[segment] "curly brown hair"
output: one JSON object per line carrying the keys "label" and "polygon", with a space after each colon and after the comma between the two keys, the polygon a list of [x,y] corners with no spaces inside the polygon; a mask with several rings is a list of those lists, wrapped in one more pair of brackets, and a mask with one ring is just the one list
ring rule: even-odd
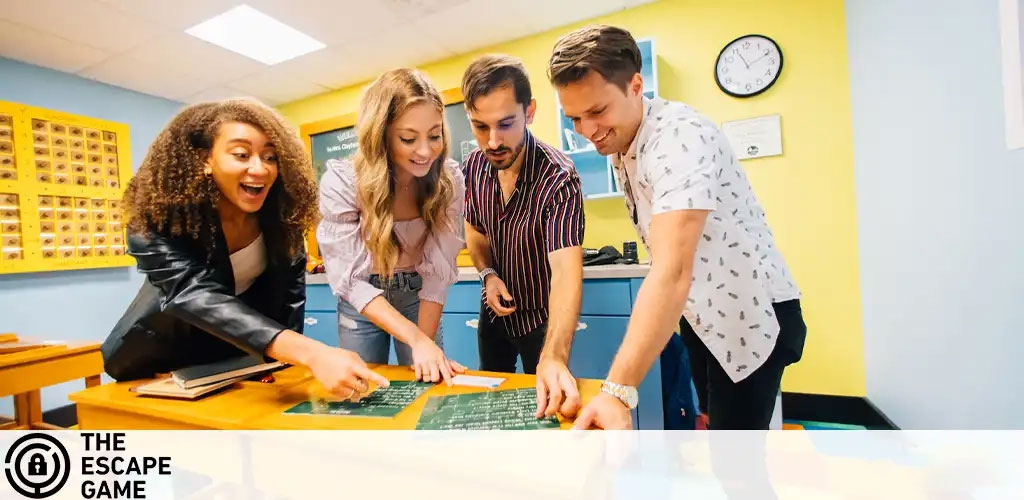
{"label": "curly brown hair", "polygon": [[318,221],[317,188],[310,160],[295,130],[273,109],[257,101],[249,99],[230,99],[191,105],[179,112],[155,139],[124,195],[128,221],[126,226],[130,232],[168,232],[173,236],[189,235],[201,243],[211,259],[216,244],[219,221],[218,205],[220,192],[212,177],[203,174],[204,163],[222,124],[232,122],[246,123],[260,129],[276,147],[279,174],[259,212],[260,225],[271,256],[293,258],[304,251],[304,233]]}

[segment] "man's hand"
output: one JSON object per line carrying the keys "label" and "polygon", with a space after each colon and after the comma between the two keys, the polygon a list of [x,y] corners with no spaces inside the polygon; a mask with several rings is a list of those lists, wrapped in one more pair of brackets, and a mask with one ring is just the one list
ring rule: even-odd
{"label": "man's hand", "polygon": [[568,418],[574,417],[582,406],[576,381],[572,376],[565,362],[557,359],[542,357],[538,363],[536,372],[537,404],[537,418],[554,416],[557,412]]}
{"label": "man's hand", "polygon": [[485,279],[485,285],[487,304],[497,316],[507,316],[516,311],[516,306],[506,307],[501,304],[500,298],[512,303],[513,299],[507,288],[503,280],[494,274],[489,274]]}
{"label": "man's hand", "polygon": [[609,394],[602,392],[596,396],[583,408],[574,424],[573,429],[579,429],[632,430],[632,418],[630,410],[617,398]]}

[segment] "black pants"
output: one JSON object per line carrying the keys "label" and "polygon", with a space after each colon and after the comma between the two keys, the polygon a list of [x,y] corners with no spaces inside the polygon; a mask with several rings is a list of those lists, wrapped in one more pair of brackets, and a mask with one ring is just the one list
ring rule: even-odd
{"label": "black pants", "polygon": [[697,389],[701,412],[708,415],[710,429],[768,429],[784,369],[801,358],[806,332],[799,299],[773,304],[780,329],[775,347],[763,365],[740,382],[733,382],[717,360],[684,319],[680,321],[681,334],[689,353],[694,384]]}
{"label": "black pants", "polygon": [[507,332],[500,317],[491,323],[487,310],[482,307],[478,327],[478,350],[481,370],[512,373],[516,372],[516,359],[521,356],[524,373],[535,374],[540,355],[545,341],[547,322],[543,322],[524,336],[513,337]]}

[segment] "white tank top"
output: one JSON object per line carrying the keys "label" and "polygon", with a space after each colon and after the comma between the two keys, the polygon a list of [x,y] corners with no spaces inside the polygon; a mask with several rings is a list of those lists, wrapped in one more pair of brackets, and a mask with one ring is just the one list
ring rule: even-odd
{"label": "white tank top", "polygon": [[231,254],[230,259],[233,271],[235,286],[235,294],[240,295],[246,291],[264,271],[267,265],[266,250],[261,233],[254,241],[247,246]]}

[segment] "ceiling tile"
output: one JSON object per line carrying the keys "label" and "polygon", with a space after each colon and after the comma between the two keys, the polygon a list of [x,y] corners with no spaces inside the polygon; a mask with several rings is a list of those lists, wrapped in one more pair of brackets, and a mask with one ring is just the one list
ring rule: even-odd
{"label": "ceiling tile", "polygon": [[210,81],[205,81],[196,75],[183,72],[179,69],[166,66],[157,61],[141,60],[125,56],[115,56],[80,72],[80,76],[141,92],[176,100],[195,93],[211,85]]}
{"label": "ceiling tile", "polygon": [[137,60],[158,62],[168,70],[198,76],[203,82],[221,83],[233,80],[244,75],[262,71],[267,65],[181,32],[166,35],[160,38],[143,44],[123,54]]}
{"label": "ceiling tile", "polygon": [[454,16],[449,12],[439,12],[426,15],[414,21],[415,26],[432,37],[448,51],[454,53],[465,53],[491,45],[525,36],[531,32],[531,26],[523,20],[532,15],[532,11],[522,8],[520,3],[512,3],[502,6],[500,16],[496,16],[494,3],[488,0],[474,0],[459,7],[459,16]]}
{"label": "ceiling tile", "polygon": [[270,105],[276,105],[325,92],[330,89],[311,82],[303,78],[298,78],[292,72],[283,71],[279,68],[272,68],[260,73],[248,76],[231,82],[227,85],[233,89],[238,89],[265,102]]}
{"label": "ceiling tile", "polygon": [[330,46],[342,42],[347,42],[367,37],[386,29],[395,22],[395,13],[389,10],[378,0],[294,0],[286,2],[278,0],[250,0],[249,5],[314,38]]}
{"label": "ceiling tile", "polygon": [[409,20],[415,20],[422,17],[435,14],[440,12],[451,11],[459,9],[470,0],[378,0],[385,6],[395,14],[404,19]]}
{"label": "ceiling tile", "polygon": [[107,52],[20,25],[0,20],[0,55],[9,58],[69,73],[75,73],[83,68],[97,63],[109,56]]}
{"label": "ceiling tile", "polygon": [[246,3],[245,0],[103,0],[123,11],[158,24],[174,31],[182,31],[210,18],[222,13],[241,3]]}
{"label": "ceiling tile", "polygon": [[182,99],[183,102],[191,104],[200,102],[217,101],[233,98],[242,97],[250,97],[249,93],[244,91],[222,86],[218,86],[205,89],[195,94],[189,95]]}
{"label": "ceiling tile", "polygon": [[125,13],[107,3],[92,1],[33,0],[25,1],[4,2],[4,8],[0,10],[0,17],[7,20],[72,41],[86,44],[92,47],[114,51],[126,50],[167,31],[163,27]]}

